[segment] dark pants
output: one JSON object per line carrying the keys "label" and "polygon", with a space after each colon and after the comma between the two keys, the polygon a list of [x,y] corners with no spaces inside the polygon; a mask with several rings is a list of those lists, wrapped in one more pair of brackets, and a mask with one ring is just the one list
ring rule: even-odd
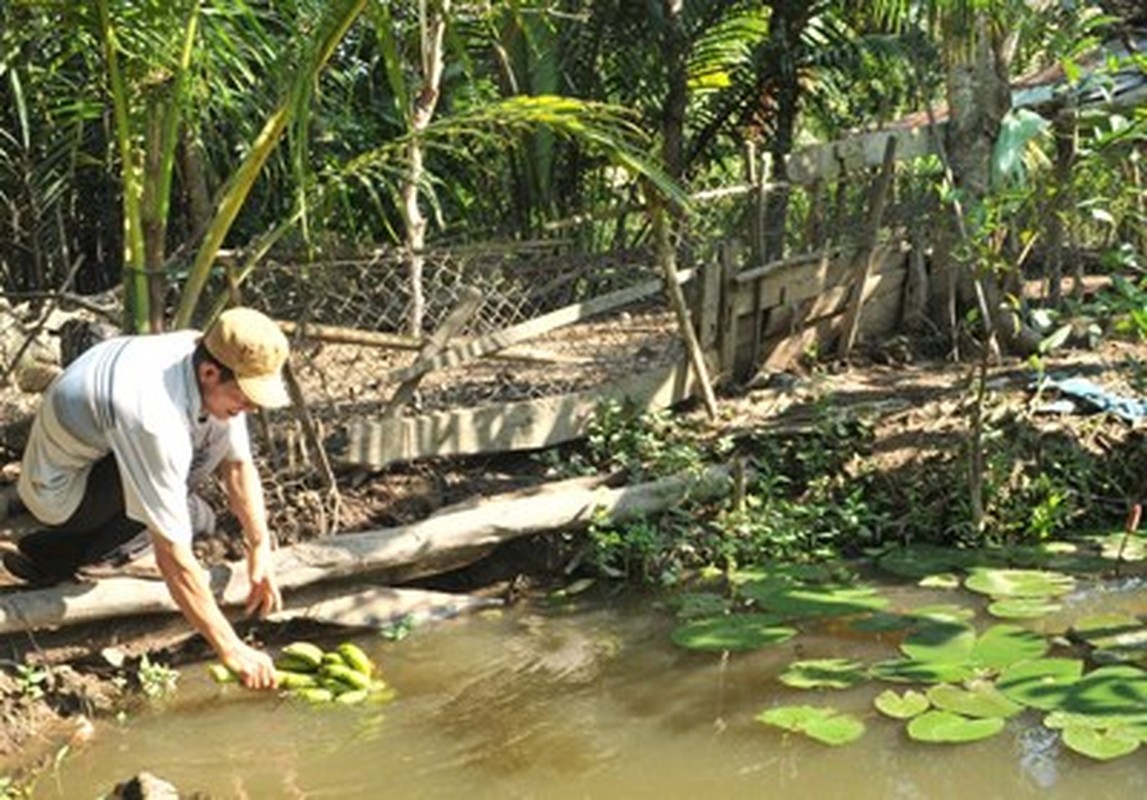
{"label": "dark pants", "polygon": [[145,529],[145,525],[127,517],[122,483],[115,457],[109,454],[96,463],[90,472],[83,497],[77,509],[64,523],[27,534],[16,543],[20,551],[35,562],[42,571],[51,577],[63,579],[72,577],[80,567],[104,560],[117,548],[131,540]]}

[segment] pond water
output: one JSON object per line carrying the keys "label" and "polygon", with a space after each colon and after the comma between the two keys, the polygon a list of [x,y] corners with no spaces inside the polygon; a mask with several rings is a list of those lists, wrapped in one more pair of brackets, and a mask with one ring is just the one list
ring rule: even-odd
{"label": "pond water", "polygon": [[[118,781],[146,769],[188,792],[203,792],[214,798],[689,798],[701,797],[913,798],[1122,799],[1147,797],[1147,749],[1111,762],[1097,762],[1065,750],[1030,711],[1009,720],[1003,733],[985,741],[961,745],[926,745],[908,740],[903,726],[874,712],[871,699],[888,684],[869,683],[854,689],[801,691],[787,688],[775,679],[794,658],[846,657],[872,661],[896,654],[894,634],[857,633],[842,624],[817,623],[783,645],[730,655],[684,651],[669,640],[674,615],[651,600],[579,597],[569,605],[530,605],[420,628],[398,643],[371,635],[354,639],[376,660],[399,695],[389,705],[315,706],[211,683],[204,668],[185,667],[174,696],[121,722],[102,724],[95,739],[37,782],[34,798],[100,797]],[[833,747],[762,725],[753,718],[763,710],[782,703],[822,701],[855,712],[868,724],[866,734],[852,745]],[[1141,579],[1078,591],[1068,598],[1066,614],[1098,609],[1147,613],[1147,587]],[[908,609],[953,598],[913,586],[884,588],[896,608]],[[1031,626],[1061,626],[1062,620],[1044,619]],[[975,597],[960,601],[980,609]]]}

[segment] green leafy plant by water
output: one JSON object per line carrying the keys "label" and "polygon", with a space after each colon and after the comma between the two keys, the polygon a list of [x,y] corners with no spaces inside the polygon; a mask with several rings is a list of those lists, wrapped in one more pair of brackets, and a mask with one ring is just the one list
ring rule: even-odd
{"label": "green leafy plant by water", "polygon": [[[795,690],[841,690],[873,682],[908,684],[904,690],[884,689],[871,702],[880,715],[901,723],[908,738],[926,744],[966,743],[989,738],[1003,730],[1008,720],[1026,714],[1039,716],[1045,728],[1057,731],[1065,748],[1102,761],[1133,754],[1147,738],[1147,670],[1142,669],[1147,626],[1131,615],[1104,614],[1080,619],[1063,635],[1045,635],[1012,622],[998,622],[981,629],[969,617],[970,609],[953,606],[920,607],[898,612],[879,590],[856,581],[840,583],[833,568],[779,568],[742,571],[731,575],[732,600],[719,604],[713,595],[692,609],[713,609],[713,616],[682,616],[671,637],[682,648],[701,651],[743,651],[790,642],[800,635],[800,626],[845,624],[859,632],[870,622],[872,630],[903,630],[898,657],[866,663],[844,658],[797,659],[778,675],[778,681]],[[986,605],[1019,600],[1045,603],[1076,588],[1075,577],[1055,570],[1011,567],[1002,553],[982,560],[1004,562],[999,566],[979,566],[961,555],[929,550],[919,554],[930,566],[961,567],[963,590]],[[799,704],[772,707],[757,714],[757,721],[831,745],[847,744],[865,733],[862,721],[844,710]],[[902,553],[893,563],[900,568],[909,562]]]}
{"label": "green leafy plant by water", "polygon": [[806,735],[825,744],[837,746],[847,744],[860,738],[865,733],[865,725],[861,720],[852,715],[830,708],[822,708],[810,706],[784,706],[762,712],[757,718],[762,723]]}

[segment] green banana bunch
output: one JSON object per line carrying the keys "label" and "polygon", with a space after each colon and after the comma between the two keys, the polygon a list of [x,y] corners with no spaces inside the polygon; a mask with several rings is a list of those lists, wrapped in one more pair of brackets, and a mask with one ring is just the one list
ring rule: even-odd
{"label": "green banana bunch", "polygon": [[[284,646],[275,661],[277,687],[287,696],[300,698],[312,703],[335,703],[351,705],[370,699],[381,702],[392,700],[396,693],[376,673],[376,666],[366,653],[354,643],[344,641],[334,650],[326,651],[311,642],[297,641]],[[211,664],[208,670],[215,681],[221,683],[236,682],[236,676],[222,664]]]}

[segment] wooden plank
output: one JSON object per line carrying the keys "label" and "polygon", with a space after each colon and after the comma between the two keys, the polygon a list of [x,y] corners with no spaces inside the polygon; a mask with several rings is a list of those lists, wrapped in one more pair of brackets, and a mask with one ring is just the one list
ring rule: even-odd
{"label": "wooden plank", "polygon": [[502,405],[453,410],[400,419],[357,419],[349,425],[349,442],[345,452],[336,457],[344,463],[380,468],[392,463],[432,456],[450,456],[537,449],[584,437],[598,403],[607,399],[626,400],[645,410],[667,408],[693,394],[697,383],[683,358],[678,363],[581,392]]}
{"label": "wooden plank", "polygon": [[[766,337],[765,349],[767,353],[761,366],[768,370],[786,369],[810,347],[831,340],[840,334],[846,318],[840,313],[814,317],[811,313],[805,317],[803,326],[798,330],[783,331]],[[906,271],[900,280],[895,280],[894,275],[874,276],[869,280],[881,282],[869,292],[869,308],[871,312],[863,321],[862,330],[866,335],[879,335],[894,329],[898,321]]]}
{"label": "wooden plank", "polygon": [[736,262],[733,245],[725,243],[720,250],[721,272],[721,302],[718,349],[721,374],[736,376],[737,372],[736,356],[737,352],[737,316],[735,304],[739,290],[736,281]]}
{"label": "wooden plank", "polygon": [[409,350],[419,350],[423,345],[423,341],[419,338],[399,334],[309,323],[297,323],[289,321],[278,321],[279,327],[289,336],[297,335],[304,339],[311,339],[338,344],[347,344]]}
{"label": "wooden plank", "polygon": [[821,262],[826,256],[835,257],[841,253],[842,249],[838,247],[824,249],[773,261],[763,265],[737,273],[736,280],[739,284],[749,283],[778,272],[798,270],[801,266]]}
{"label": "wooden plank", "polygon": [[[514,345],[557,329],[620,307],[660,292],[664,284],[660,278],[583,302],[571,305],[520,324],[503,329],[451,347],[432,357],[418,360],[410,366],[390,371],[381,376],[380,383],[385,384],[402,382],[435,370],[446,368],[498,352]],[[677,273],[678,285],[692,278],[693,270],[685,270]]]}
{"label": "wooden plank", "polygon": [[[698,337],[700,345],[711,362],[715,362],[715,352],[719,339],[722,269],[721,260],[715,260],[705,264],[702,268],[695,299]],[[720,373],[719,366],[716,362],[709,364],[715,375]]]}
{"label": "wooden plank", "polygon": [[[419,359],[431,357],[439,353],[449,340],[455,336],[480,307],[483,300],[483,294],[474,287],[466,287],[461,294],[461,298],[437,330],[427,338],[424,346],[419,352]],[[422,376],[418,375],[402,382],[393,394],[381,415],[386,418],[396,417],[403,406],[407,405],[413,397]]]}
{"label": "wooden plank", "polygon": [[[399,334],[309,323],[298,324],[290,321],[277,321],[279,326],[289,336],[298,334],[300,338],[335,344],[342,344],[412,351],[422,349],[425,343],[422,339]],[[586,363],[587,359],[549,352],[542,350],[511,347],[492,355],[495,360],[519,360],[546,363]]]}
{"label": "wooden plank", "polygon": [[[836,251],[835,258],[829,260],[827,252],[819,254],[819,262],[812,268],[809,259],[803,257],[800,263],[759,276],[757,280],[761,285],[760,296],[761,309],[765,309],[814,297],[844,282],[855,250]],[[898,241],[879,245],[875,250],[873,272],[877,273],[886,269],[902,269],[895,257],[902,247]],[[738,275],[737,287],[733,300],[736,317],[741,318],[755,309],[755,299],[750,282],[742,280]]]}
{"label": "wooden plank", "polygon": [[897,139],[891,136],[886,142],[881,172],[871,189],[869,213],[864,232],[864,240],[850,272],[850,280],[854,288],[837,348],[837,358],[846,358],[854,343],[859,327],[860,315],[864,304],[867,279],[872,269],[876,246],[894,176]]}
{"label": "wooden plank", "polygon": [[[818,180],[835,181],[848,172],[877,167],[883,162],[883,155],[889,139],[895,138],[897,145],[897,161],[913,160],[936,152],[935,138],[929,125],[907,129],[876,131],[810,147],[789,155],[785,161],[790,182],[800,185],[808,185]],[[938,135],[943,136],[946,123],[940,123]]]}
{"label": "wooden plank", "polygon": [[[806,321],[811,324],[824,318],[836,317],[846,312],[846,305],[851,293],[851,287],[843,284],[838,284],[812,297],[801,299],[809,305]],[[887,269],[871,274],[866,280],[864,291],[869,299],[891,292],[902,293],[907,277],[906,258],[902,256],[899,260],[895,269]],[[771,326],[764,334],[766,340],[783,332],[784,327]]]}

